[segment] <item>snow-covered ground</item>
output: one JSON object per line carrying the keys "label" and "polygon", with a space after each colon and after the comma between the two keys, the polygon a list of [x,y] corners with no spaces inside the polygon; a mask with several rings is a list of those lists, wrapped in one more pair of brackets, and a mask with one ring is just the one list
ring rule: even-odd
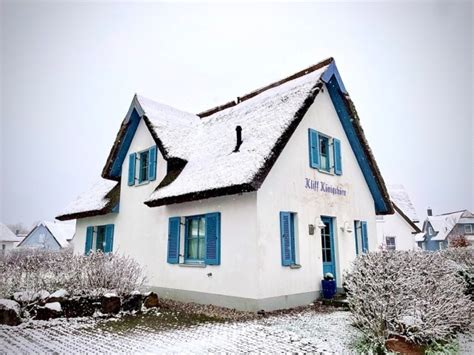
{"label": "snow-covered ground", "polygon": [[[285,352],[299,352],[348,353],[352,352],[349,345],[357,334],[356,330],[349,325],[349,312],[339,311],[328,313],[316,313],[310,310],[247,321],[235,322],[194,322],[189,319],[180,319],[180,314],[154,314],[107,321],[98,324],[92,319],[70,320],[60,319],[48,322],[35,321],[15,327],[0,326],[0,353],[5,354],[54,352],[62,354],[69,353],[137,353],[178,352],[182,353],[225,352],[262,352],[266,353]],[[472,353],[473,342],[465,337],[460,352],[466,354]]]}
{"label": "snow-covered ground", "polygon": [[50,322],[35,321],[15,327],[0,326],[0,353],[10,354],[43,352],[74,353],[82,352],[93,353],[104,353],[187,352],[292,352],[297,351],[339,353],[350,351],[348,346],[355,331],[349,324],[349,313],[340,311],[324,314],[311,311],[305,311],[295,314],[281,315],[242,322],[205,322],[193,325],[177,321],[173,323],[167,320],[164,325],[150,319],[155,316],[136,317],[132,320],[109,321],[98,326],[91,320],[57,320]]}

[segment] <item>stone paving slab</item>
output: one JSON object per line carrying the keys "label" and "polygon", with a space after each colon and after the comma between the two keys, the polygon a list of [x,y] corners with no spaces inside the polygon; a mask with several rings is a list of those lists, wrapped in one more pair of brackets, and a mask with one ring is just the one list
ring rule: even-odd
{"label": "stone paving slab", "polygon": [[241,322],[207,322],[195,325],[175,326],[170,329],[157,329],[148,327],[145,323],[123,330],[106,327],[98,327],[90,320],[56,320],[50,323],[44,322],[33,322],[17,327],[0,326],[0,354],[38,353],[54,352],[59,354],[84,353],[144,353],[183,352],[187,353],[220,352],[260,352],[264,353],[285,352],[309,352],[340,353],[349,352],[348,346],[354,330],[349,324],[347,312],[337,312],[322,314],[307,311],[297,314],[273,316],[256,320]]}
{"label": "stone paving slab", "polygon": [[[344,354],[352,353],[349,346],[358,333],[350,324],[348,312],[338,311],[327,313],[317,313],[308,310],[303,312],[271,316],[266,318],[237,322],[205,322],[197,324],[185,324],[179,318],[179,314],[173,315],[177,322],[156,322],[156,318],[144,318],[130,325],[121,318],[98,323],[92,319],[59,319],[49,322],[33,321],[16,327],[0,326],[0,354],[42,354],[47,353],[70,354],[82,353],[95,354],[140,353],[229,353],[256,352],[261,353],[302,352]],[[472,336],[461,337],[461,354],[472,354],[473,341]],[[161,317],[159,312],[152,317]]]}

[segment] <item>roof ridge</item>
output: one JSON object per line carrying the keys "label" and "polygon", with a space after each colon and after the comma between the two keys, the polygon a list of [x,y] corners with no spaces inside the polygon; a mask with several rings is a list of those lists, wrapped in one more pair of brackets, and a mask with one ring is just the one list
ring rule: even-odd
{"label": "roof ridge", "polygon": [[237,105],[242,102],[247,100],[263,92],[273,88],[281,85],[287,82],[298,78],[308,74],[328,65],[334,61],[333,56],[326,59],[297,72],[289,76],[252,91],[248,93],[241,96],[238,96],[236,100],[232,100],[224,104],[220,105],[214,107],[196,114],[198,117],[203,118],[211,115],[215,113],[223,110]]}
{"label": "roof ridge", "polygon": [[467,209],[463,209],[461,210],[450,212],[445,213],[434,215],[437,216],[444,216],[452,214],[454,214],[467,211]]}

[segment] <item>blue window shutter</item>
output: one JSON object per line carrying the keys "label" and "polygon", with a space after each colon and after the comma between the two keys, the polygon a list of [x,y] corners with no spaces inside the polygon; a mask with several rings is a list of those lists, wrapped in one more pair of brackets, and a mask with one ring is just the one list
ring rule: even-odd
{"label": "blue window shutter", "polygon": [[171,264],[178,264],[179,262],[180,236],[181,223],[180,225],[181,218],[180,217],[169,217],[168,236],[168,249],[167,262]]}
{"label": "blue window shutter", "polygon": [[108,253],[113,252],[113,247],[114,229],[114,225],[112,224],[110,224],[105,226],[105,242],[104,253]]}
{"label": "blue window shutter", "polygon": [[90,226],[88,228],[87,226],[86,232],[85,251],[86,256],[90,251],[92,248],[93,239],[94,227]]}
{"label": "blue window shutter", "polygon": [[358,222],[354,221],[354,233],[355,241],[355,245],[356,257],[359,253],[358,236],[358,234],[357,223]]}
{"label": "blue window shutter", "polygon": [[369,251],[368,241],[367,226],[367,222],[363,221],[361,223],[362,237],[361,235],[362,245],[362,252],[366,253],[367,252]]}
{"label": "blue window shutter", "polygon": [[128,185],[131,186],[135,185],[135,170],[136,162],[135,164],[136,158],[136,153],[133,153],[129,155],[129,169],[128,174],[129,172],[128,179]]}
{"label": "blue window shutter", "polygon": [[310,167],[315,168],[319,168],[320,166],[319,142],[319,136],[318,132],[312,129],[309,129],[309,135],[308,139],[309,145],[309,151]]}
{"label": "blue window shutter", "polygon": [[149,149],[148,171],[148,181],[152,181],[156,180],[156,176],[157,158],[157,148],[158,147],[154,146]]}
{"label": "blue window shutter", "polygon": [[341,141],[335,138],[333,140],[334,169],[334,173],[337,175],[342,175],[342,168],[341,149]]}
{"label": "blue window shutter", "polygon": [[291,238],[291,231],[290,227],[291,221],[291,214],[288,212],[280,212],[280,217],[281,251],[281,261],[283,266],[288,266],[292,264]]}
{"label": "blue window shutter", "polygon": [[220,224],[220,213],[214,213],[206,214],[206,234],[205,238],[206,244],[206,252],[205,263],[209,265],[220,265],[220,241],[221,237]]}

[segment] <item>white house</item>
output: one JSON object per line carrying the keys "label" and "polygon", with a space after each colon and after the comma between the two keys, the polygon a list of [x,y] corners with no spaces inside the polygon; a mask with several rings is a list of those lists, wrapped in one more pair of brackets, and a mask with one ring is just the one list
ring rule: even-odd
{"label": "white house", "polygon": [[394,210],[394,214],[382,216],[384,215],[377,216],[377,231],[378,245],[380,249],[389,250],[412,250],[417,249],[417,244],[415,241],[415,234],[422,232],[417,224],[419,220],[413,204],[410,199],[408,194],[403,185],[388,185],[388,190]]}
{"label": "white house", "polygon": [[75,224],[73,223],[44,221],[37,224],[27,235],[17,247],[25,247],[46,249],[53,250],[58,250],[69,247],[75,233]]}
{"label": "white house", "polygon": [[377,248],[375,215],[394,213],[385,185],[365,137],[354,106],[344,86],[334,61],[330,58],[284,79],[240,97],[235,100],[196,115],[136,95],[121,126],[102,173],[103,180],[82,195],[57,218],[61,220],[77,219],[76,235],[73,243],[76,251],[82,253],[97,249],[130,254],[146,267],[149,286],[163,297],[213,304],[247,310],[269,310],[306,304],[318,297],[323,274],[330,271],[336,276],[338,287],[343,285],[343,274],[358,253]]}
{"label": "white house", "polygon": [[22,238],[19,237],[12,232],[6,225],[1,222],[0,223],[0,254],[4,254],[6,251],[11,249],[15,247],[21,242]]}

